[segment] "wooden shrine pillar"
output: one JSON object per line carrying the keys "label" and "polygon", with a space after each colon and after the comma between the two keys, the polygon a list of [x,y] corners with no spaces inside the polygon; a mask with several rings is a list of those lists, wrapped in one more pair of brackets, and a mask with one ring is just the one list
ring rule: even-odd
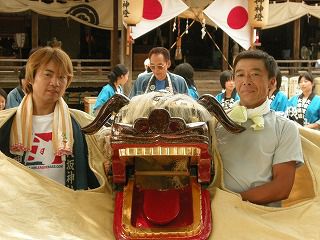
{"label": "wooden shrine pillar", "polygon": [[[293,60],[299,60],[300,58],[300,44],[301,22],[299,17],[298,19],[294,21],[293,32]],[[294,67],[297,68],[301,67],[300,66],[300,64],[298,63],[294,63]],[[289,73],[292,74],[292,72]]]}
{"label": "wooden shrine pillar", "polygon": [[293,59],[295,60],[299,60],[300,58],[300,44],[301,22],[299,17],[298,19],[294,21],[293,32]]}
{"label": "wooden shrine pillar", "polygon": [[119,49],[118,30],[118,6],[119,8],[118,0],[113,0],[113,29],[111,32],[111,47],[110,51],[111,55],[111,68],[112,68],[117,64],[119,63]]}
{"label": "wooden shrine pillar", "polygon": [[[222,52],[226,59],[228,60],[229,58],[229,37],[224,31],[223,33],[223,45]],[[222,70],[226,70],[230,67],[228,67],[228,61],[227,63],[223,57],[222,58]]]}
{"label": "wooden shrine pillar", "polygon": [[32,17],[31,21],[32,21],[31,25],[32,25],[31,29],[32,33],[31,40],[32,48],[37,48],[38,46],[38,42],[39,36],[38,38],[39,32],[38,34],[39,30],[39,17],[38,13],[34,12],[32,12]]}
{"label": "wooden shrine pillar", "polygon": [[121,42],[121,55],[123,59],[123,64],[128,68],[129,72],[129,77],[127,82],[124,86],[124,92],[127,97],[130,92],[132,85],[132,75],[133,73],[132,69],[133,47],[132,43],[128,43],[128,32],[124,25],[123,27],[122,25]]}

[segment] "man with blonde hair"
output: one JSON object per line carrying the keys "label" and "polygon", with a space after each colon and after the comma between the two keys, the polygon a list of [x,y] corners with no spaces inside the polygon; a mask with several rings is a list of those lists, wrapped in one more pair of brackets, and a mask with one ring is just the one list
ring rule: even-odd
{"label": "man with blonde hair", "polygon": [[91,139],[86,139],[82,133],[80,127],[80,122],[85,122],[89,117],[87,114],[81,111],[69,109],[62,97],[73,78],[73,68],[71,60],[67,54],[62,50],[58,48],[44,47],[34,52],[29,58],[26,66],[25,83],[25,92],[26,94],[18,108],[14,108],[0,112],[0,151],[36,172],[72,189],[85,189],[98,187],[99,185],[97,178],[89,166],[89,161],[94,157],[96,162],[104,154],[97,152],[88,155],[88,149],[91,143]]}

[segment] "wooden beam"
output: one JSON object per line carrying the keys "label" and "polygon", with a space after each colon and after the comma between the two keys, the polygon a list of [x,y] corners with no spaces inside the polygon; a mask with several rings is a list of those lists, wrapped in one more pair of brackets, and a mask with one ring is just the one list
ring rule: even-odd
{"label": "wooden beam", "polygon": [[293,59],[296,60],[300,58],[300,44],[301,22],[299,17],[298,19],[294,21],[293,38]]}
{"label": "wooden beam", "polygon": [[[299,17],[298,19],[294,21],[293,38],[293,59],[296,60],[300,59],[300,42],[301,22]],[[296,63],[293,66],[297,68],[301,66],[300,64]],[[292,74],[292,70],[290,73]]]}
{"label": "wooden beam", "polygon": [[[229,37],[223,30],[223,47],[222,52],[226,59],[228,60],[229,58]],[[226,62],[223,57],[222,60],[222,70],[226,70],[230,67],[227,66],[229,66],[227,62]]]}
{"label": "wooden beam", "polygon": [[113,29],[111,32],[111,39],[112,37],[111,44],[111,51],[110,49],[111,55],[111,64],[112,68],[117,64],[119,63],[119,49],[118,30],[118,0],[113,0]]}
{"label": "wooden beam", "polygon": [[39,27],[38,28],[39,24],[38,25],[39,21],[39,17],[38,13],[34,12],[32,12],[32,35],[31,39],[32,43],[32,48],[37,48],[38,46],[38,39],[39,39],[38,35]]}
{"label": "wooden beam", "polygon": [[132,63],[133,53],[132,48],[133,48],[132,44],[129,44],[128,46],[128,33],[127,29],[123,26],[122,28],[121,41],[121,45],[123,61],[123,64],[128,68],[129,72],[129,77],[127,82],[124,86],[124,91],[125,95],[128,95],[130,92],[132,85],[132,72],[133,74],[132,67]]}

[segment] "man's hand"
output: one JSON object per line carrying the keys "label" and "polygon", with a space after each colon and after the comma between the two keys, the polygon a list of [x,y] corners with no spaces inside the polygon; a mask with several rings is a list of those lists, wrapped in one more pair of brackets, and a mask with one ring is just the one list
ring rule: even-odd
{"label": "man's hand", "polygon": [[316,129],[320,129],[320,125],[317,123],[313,123],[311,124],[305,125],[306,128]]}

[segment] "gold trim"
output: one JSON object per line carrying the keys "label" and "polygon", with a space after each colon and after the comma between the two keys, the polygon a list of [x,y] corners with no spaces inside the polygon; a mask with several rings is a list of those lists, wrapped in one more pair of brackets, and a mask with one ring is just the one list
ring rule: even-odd
{"label": "gold trim", "polygon": [[200,156],[201,152],[201,149],[197,147],[166,147],[159,146],[155,147],[143,147],[129,148],[119,149],[119,156],[122,157],[127,157],[146,156],[157,156],[161,155],[172,156]]}
{"label": "gold trim", "polygon": [[190,176],[190,173],[186,171],[135,171],[135,176]]}
{"label": "gold trim", "polygon": [[162,237],[175,236],[179,237],[188,236],[193,236],[199,233],[202,228],[203,223],[202,218],[201,192],[201,187],[197,182],[195,177],[190,178],[190,182],[192,190],[193,214],[193,223],[190,225],[185,227],[171,228],[159,227],[140,229],[135,227],[131,225],[131,218],[132,202],[134,186],[134,180],[132,179],[129,180],[127,185],[124,189],[123,198],[122,226],[124,233],[128,236],[136,238],[141,237]]}

